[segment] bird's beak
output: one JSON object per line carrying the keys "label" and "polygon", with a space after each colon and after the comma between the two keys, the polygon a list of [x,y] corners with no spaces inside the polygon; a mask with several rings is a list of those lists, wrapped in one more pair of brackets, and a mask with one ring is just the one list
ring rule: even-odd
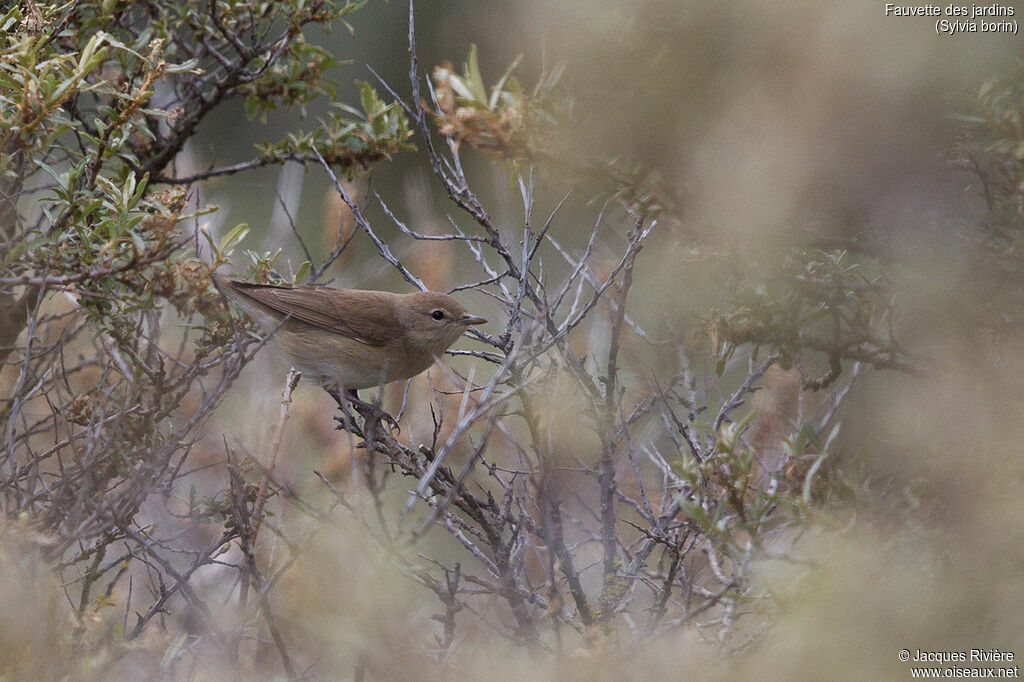
{"label": "bird's beak", "polygon": [[467,326],[482,324],[486,323],[488,320],[482,317],[470,315],[462,316],[459,321],[463,324]]}

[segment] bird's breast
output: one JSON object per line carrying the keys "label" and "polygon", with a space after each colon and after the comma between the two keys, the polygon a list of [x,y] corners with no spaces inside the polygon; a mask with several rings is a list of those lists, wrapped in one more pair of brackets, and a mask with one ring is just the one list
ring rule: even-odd
{"label": "bird's breast", "polygon": [[331,382],[344,389],[358,390],[412,377],[428,368],[433,362],[433,356],[397,344],[374,346],[308,325],[294,325],[287,323],[272,337],[272,342],[280,354],[297,369],[302,372],[304,378],[318,383]]}

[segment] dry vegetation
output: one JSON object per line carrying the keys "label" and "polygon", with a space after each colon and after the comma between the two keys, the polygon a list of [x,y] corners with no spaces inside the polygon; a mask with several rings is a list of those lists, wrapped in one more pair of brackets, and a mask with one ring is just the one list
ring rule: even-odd
{"label": "dry vegetation", "polygon": [[[0,473],[0,676],[15,678],[502,678],[671,679],[692,674],[818,679],[840,669],[878,678],[907,672],[895,656],[899,648],[1013,648],[1019,641],[1020,559],[1020,243],[1024,201],[1020,72],[990,82],[949,136],[950,176],[986,204],[974,219],[959,219],[925,259],[844,225],[768,239],[749,250],[688,216],[706,216],[713,186],[698,198],[651,163],[596,154],[573,135],[581,115],[555,68],[525,89],[510,69],[488,86],[473,48],[464,67],[422,68],[410,6],[408,83],[363,83],[360,107],[335,106],[310,130],[262,144],[247,162],[187,169],[188,143],[210,112],[239,99],[252,119],[333,96],[330,53],[305,39],[310,27],[339,24],[363,3],[280,0],[264,2],[74,2],[2,4],[0,48]],[[381,264],[380,286],[446,289],[492,320],[425,375],[363,396],[353,415],[264,360],[264,339],[226,311],[209,278],[232,263],[252,279],[310,284]],[[295,269],[276,253],[247,250],[249,227],[240,224],[217,239],[201,228],[204,182],[286,162],[329,179],[333,216],[324,248],[307,247],[291,214],[289,239],[308,259]],[[415,152],[425,157],[445,206],[426,216],[427,190],[407,185],[406,200],[365,183],[371,165]],[[507,183],[483,193],[495,173]]]}

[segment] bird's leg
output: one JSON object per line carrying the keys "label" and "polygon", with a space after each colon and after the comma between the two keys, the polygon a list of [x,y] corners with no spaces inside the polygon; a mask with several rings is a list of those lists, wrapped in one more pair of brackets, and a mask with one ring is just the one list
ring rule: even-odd
{"label": "bird's leg", "polygon": [[400,427],[395,419],[381,408],[379,401],[372,403],[362,401],[358,396],[358,392],[354,390],[346,391],[346,398],[364,418],[376,424],[381,423],[387,424],[390,429],[400,431]]}
{"label": "bird's leg", "polygon": [[334,418],[340,423],[342,429],[351,433],[360,433],[355,418],[350,409],[353,394],[358,401],[358,396],[356,391],[346,391],[343,393],[335,383],[325,382],[322,385],[323,389],[335,400],[343,416]]}
{"label": "bird's leg", "polygon": [[338,420],[346,431],[357,433],[355,418],[349,408],[354,408],[363,417],[365,421],[371,424],[371,430],[376,424],[383,423],[396,430],[400,430],[397,421],[389,414],[383,411],[378,403],[369,403],[360,399],[357,390],[348,389],[343,392],[334,384],[325,383],[323,387],[336,401],[343,415]]}

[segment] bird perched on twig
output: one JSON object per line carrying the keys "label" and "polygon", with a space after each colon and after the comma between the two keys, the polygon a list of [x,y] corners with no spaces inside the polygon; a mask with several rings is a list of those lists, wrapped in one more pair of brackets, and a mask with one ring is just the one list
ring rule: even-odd
{"label": "bird perched on twig", "polygon": [[214,284],[225,297],[235,303],[267,333],[274,332],[270,342],[306,379],[351,393],[358,390],[412,377],[427,369],[472,325],[486,323],[487,319],[472,315],[452,296],[433,292],[397,294],[391,292],[333,288],[321,286],[283,286],[251,283],[214,276]]}

